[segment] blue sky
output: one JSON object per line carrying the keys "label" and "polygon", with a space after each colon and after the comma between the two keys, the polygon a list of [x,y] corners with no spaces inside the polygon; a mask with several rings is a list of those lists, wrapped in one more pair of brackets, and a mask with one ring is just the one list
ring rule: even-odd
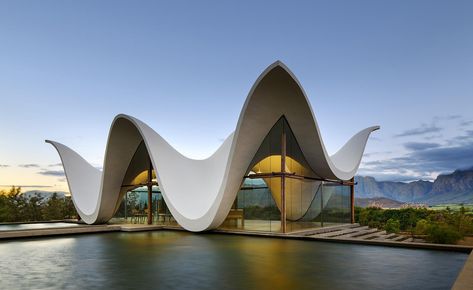
{"label": "blue sky", "polygon": [[191,157],[202,158],[211,154],[234,129],[243,103],[251,86],[261,72],[275,60],[281,60],[296,74],[309,96],[329,152],[333,153],[352,135],[364,127],[378,124],[382,127],[370,140],[360,173],[387,180],[433,179],[440,173],[473,166],[473,30],[473,1],[198,1],[1,1],[0,9],[0,185],[38,185],[67,190],[59,158],[52,147],[44,143],[44,139],[51,139],[69,145],[96,166],[101,166],[110,123],[116,114],[123,113],[135,116],[146,122],[181,152]]}

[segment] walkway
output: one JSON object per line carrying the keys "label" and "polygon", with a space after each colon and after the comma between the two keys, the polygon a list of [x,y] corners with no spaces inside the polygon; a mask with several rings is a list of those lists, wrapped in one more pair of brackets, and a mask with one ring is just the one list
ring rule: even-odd
{"label": "walkway", "polygon": [[410,242],[426,242],[421,239],[414,239],[409,236],[400,234],[388,233],[386,231],[375,228],[370,228],[367,226],[362,226],[358,224],[348,224],[350,225],[345,225],[323,228],[306,232],[302,231],[295,234],[316,238],[324,238],[347,239],[368,240],[383,241]]}

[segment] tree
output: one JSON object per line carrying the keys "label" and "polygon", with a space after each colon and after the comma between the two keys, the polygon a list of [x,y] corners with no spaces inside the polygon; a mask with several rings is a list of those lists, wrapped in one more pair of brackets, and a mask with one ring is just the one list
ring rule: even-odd
{"label": "tree", "polygon": [[42,205],[44,198],[37,194],[35,194],[31,197],[30,197],[26,204],[25,212],[24,215],[24,219],[28,221],[38,221],[43,219],[42,214]]}
{"label": "tree", "polygon": [[8,191],[0,191],[0,222],[17,222],[34,221],[57,220],[61,220],[65,218],[73,218],[77,217],[77,213],[74,207],[71,197],[60,197],[57,193],[53,193],[49,200],[36,193],[28,197],[21,193],[21,187],[13,187]]}
{"label": "tree", "polygon": [[399,220],[389,219],[386,223],[385,227],[384,228],[387,233],[399,233],[400,231],[400,224]]}
{"label": "tree", "polygon": [[62,203],[58,196],[56,192],[54,192],[51,197],[47,200],[46,204],[43,210],[43,214],[44,214],[43,218],[46,220],[57,220],[62,219],[64,218],[63,213],[63,208]]}

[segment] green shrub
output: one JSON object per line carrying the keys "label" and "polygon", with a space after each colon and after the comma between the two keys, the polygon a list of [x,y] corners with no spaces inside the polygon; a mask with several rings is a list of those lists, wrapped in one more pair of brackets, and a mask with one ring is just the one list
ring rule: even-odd
{"label": "green shrub", "polygon": [[384,228],[387,233],[399,233],[400,229],[400,224],[399,220],[391,219],[389,219],[386,223],[385,227]]}
{"label": "green shrub", "polygon": [[364,226],[368,225],[369,227],[383,228],[389,232],[409,231],[413,234],[426,235],[429,242],[440,243],[454,243],[466,235],[473,235],[473,215],[469,215],[463,207],[456,211],[440,210],[432,210],[424,208],[385,209],[372,207],[366,208],[355,208],[356,213],[355,216],[357,222]]}
{"label": "green shrub", "polygon": [[429,223],[427,220],[423,219],[417,221],[416,225],[415,230],[414,229],[415,234],[419,235],[423,235],[427,234],[428,229],[429,227]]}
{"label": "green shrub", "polygon": [[376,221],[370,221],[366,224],[371,228],[381,228],[382,226],[382,224],[380,222]]}
{"label": "green shrub", "polygon": [[454,244],[463,237],[462,236],[456,229],[453,228],[453,227],[446,224],[439,224],[435,223],[428,226],[427,231],[427,237],[426,239],[428,242],[444,244]]}

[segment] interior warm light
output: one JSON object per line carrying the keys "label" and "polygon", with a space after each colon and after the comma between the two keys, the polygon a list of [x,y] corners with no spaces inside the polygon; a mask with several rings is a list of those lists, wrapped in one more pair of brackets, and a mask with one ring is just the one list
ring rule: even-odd
{"label": "interior warm light", "polygon": [[[289,220],[296,220],[300,219],[310,206],[320,184],[320,182],[313,181],[311,182],[304,182],[303,180],[297,179],[286,178],[285,183],[285,192],[286,200],[291,201],[291,205],[287,206],[286,213],[286,218]],[[281,155],[271,155],[262,159],[253,167],[253,171],[257,170],[257,173],[264,173],[281,172]],[[262,178],[269,189],[278,209],[281,210],[282,201],[281,200],[281,194],[282,190],[281,186],[280,177],[264,177]],[[289,156],[286,156],[285,172],[293,172],[305,176],[310,176],[312,173],[310,169],[305,167],[302,163]]]}

